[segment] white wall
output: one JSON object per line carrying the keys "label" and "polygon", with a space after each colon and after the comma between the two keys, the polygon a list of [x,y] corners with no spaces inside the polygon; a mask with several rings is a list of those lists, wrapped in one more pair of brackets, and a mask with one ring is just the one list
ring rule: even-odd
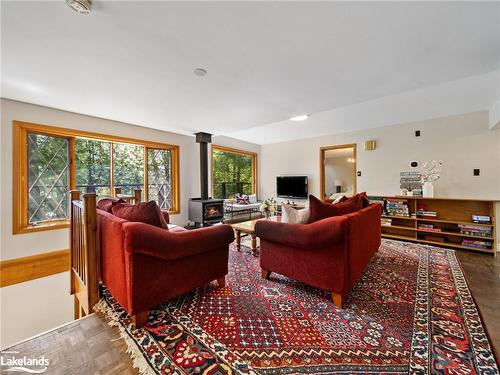
{"label": "white wall", "polygon": [[500,129],[500,95],[496,100],[492,106],[489,111],[489,125],[491,129]]}
{"label": "white wall", "polygon": [[51,329],[73,320],[73,300],[69,293],[69,271],[57,274],[1,288],[0,293],[1,304],[0,309],[1,318],[0,325],[1,330],[0,341],[0,347],[4,349],[20,341]]}
{"label": "white wall", "polygon": [[[357,169],[362,172],[362,176],[357,178],[357,191],[366,191],[370,194],[397,194],[399,190],[399,172],[412,170],[410,163],[414,161],[421,162],[433,160],[444,160],[444,165],[441,179],[435,183],[435,195],[443,197],[500,199],[500,131],[488,129],[488,113],[484,111],[456,116],[353,132],[261,146],[261,158],[260,181],[261,192],[265,195],[275,196],[275,176],[282,174],[302,174],[310,176],[310,194],[319,195],[319,149],[323,146],[357,143]],[[363,151],[362,142],[371,139],[377,140],[377,148],[373,151]],[[473,176],[473,168],[481,168],[480,176]],[[421,130],[421,137],[414,137],[414,130]]]}
{"label": "white wall", "polygon": [[[323,146],[357,143],[357,169],[362,172],[362,176],[357,178],[357,192],[365,191],[369,194],[393,195],[399,193],[399,172],[412,170],[410,163],[414,161],[421,162],[433,160],[443,160],[444,164],[441,179],[435,183],[435,195],[439,197],[490,199],[500,200],[500,130],[489,130],[488,111],[479,112],[373,129],[261,146],[260,190],[262,196],[276,196],[275,177],[282,174],[308,175],[310,193],[319,196],[319,149]],[[373,151],[364,151],[361,142],[372,139],[377,140],[377,148]],[[480,176],[473,176],[473,168],[480,168]],[[497,223],[500,222],[500,204],[497,204]],[[414,130],[421,130],[421,137],[414,137]],[[498,238],[500,238],[500,225],[497,225]]]}
{"label": "white wall", "polygon": [[67,128],[153,141],[163,143],[175,144],[180,146],[180,214],[172,216],[172,222],[184,225],[187,221],[187,207],[188,197],[200,195],[199,178],[199,158],[192,155],[198,155],[198,148],[193,137],[158,131],[128,124],[111,121],[35,105],[2,99],[1,131],[2,135],[2,171],[0,184],[3,188],[1,200],[4,211],[2,215],[2,227],[3,235],[1,241],[2,247],[0,259],[3,260],[31,255],[41,252],[68,248],[68,229],[13,235],[12,231],[12,121],[17,120]]}
{"label": "white wall", "polygon": [[[194,137],[154,130],[138,126],[78,114],[6,99],[1,99],[0,163],[2,172],[0,176],[0,205],[1,209],[0,224],[0,260],[6,260],[40,253],[68,248],[69,229],[12,235],[12,166],[13,142],[12,121],[17,120],[55,126],[179,145],[180,149],[180,214],[170,216],[174,224],[186,225],[188,218],[188,197],[200,196],[199,169],[199,148]],[[69,277],[67,272],[7,287],[0,288],[0,347],[5,348],[19,341],[73,320],[73,302],[69,294]],[[224,137],[213,137],[216,144],[255,152],[259,152],[260,146]]]}

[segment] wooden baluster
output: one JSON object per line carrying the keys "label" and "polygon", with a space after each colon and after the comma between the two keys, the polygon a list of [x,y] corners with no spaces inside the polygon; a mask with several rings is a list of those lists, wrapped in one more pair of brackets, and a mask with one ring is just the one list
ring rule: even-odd
{"label": "wooden baluster", "polygon": [[72,268],[74,268],[74,257],[76,249],[75,232],[76,231],[75,224],[75,206],[73,205],[73,201],[78,201],[80,198],[80,192],[75,190],[71,190],[73,191],[69,191],[69,198],[70,200],[69,205],[70,213],[69,211],[70,221],[70,293],[72,296],[75,292],[75,287]]}
{"label": "wooden baluster", "polygon": [[86,314],[90,314],[93,307],[99,300],[100,263],[100,257],[97,239],[97,223],[96,200],[96,193],[88,193],[83,196],[83,212],[85,232],[85,273],[88,303],[88,311],[85,311]]}
{"label": "wooden baluster", "polygon": [[122,188],[120,187],[114,187],[114,196],[116,197],[120,194],[122,194]]}

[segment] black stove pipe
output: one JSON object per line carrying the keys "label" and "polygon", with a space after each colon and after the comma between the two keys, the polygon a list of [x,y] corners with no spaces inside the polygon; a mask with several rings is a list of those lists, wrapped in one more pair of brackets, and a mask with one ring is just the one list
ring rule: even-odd
{"label": "black stove pipe", "polygon": [[208,143],[211,143],[211,139],[212,135],[207,133],[199,132],[200,133],[195,133],[196,137],[196,142],[200,144],[200,172],[201,194],[201,199],[206,201],[209,197],[208,192]]}

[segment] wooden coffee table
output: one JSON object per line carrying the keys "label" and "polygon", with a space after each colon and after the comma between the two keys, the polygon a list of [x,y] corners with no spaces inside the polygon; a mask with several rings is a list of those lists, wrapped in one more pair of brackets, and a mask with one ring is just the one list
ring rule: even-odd
{"label": "wooden coffee table", "polygon": [[241,251],[241,233],[247,234],[251,236],[251,248],[253,257],[258,255],[257,248],[257,244],[255,232],[255,224],[260,220],[269,220],[278,222],[281,221],[281,216],[273,216],[268,219],[263,218],[251,220],[243,222],[232,224],[231,225],[234,230],[236,234],[236,245],[237,251]]}

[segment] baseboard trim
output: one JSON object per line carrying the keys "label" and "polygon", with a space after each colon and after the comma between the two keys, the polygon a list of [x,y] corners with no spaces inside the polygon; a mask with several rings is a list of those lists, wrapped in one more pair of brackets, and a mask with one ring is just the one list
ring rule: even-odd
{"label": "baseboard trim", "polygon": [[0,261],[0,287],[8,286],[48,276],[67,271],[70,269],[70,257],[69,248],[61,250],[38,254],[31,256],[18,258],[2,261]]}

